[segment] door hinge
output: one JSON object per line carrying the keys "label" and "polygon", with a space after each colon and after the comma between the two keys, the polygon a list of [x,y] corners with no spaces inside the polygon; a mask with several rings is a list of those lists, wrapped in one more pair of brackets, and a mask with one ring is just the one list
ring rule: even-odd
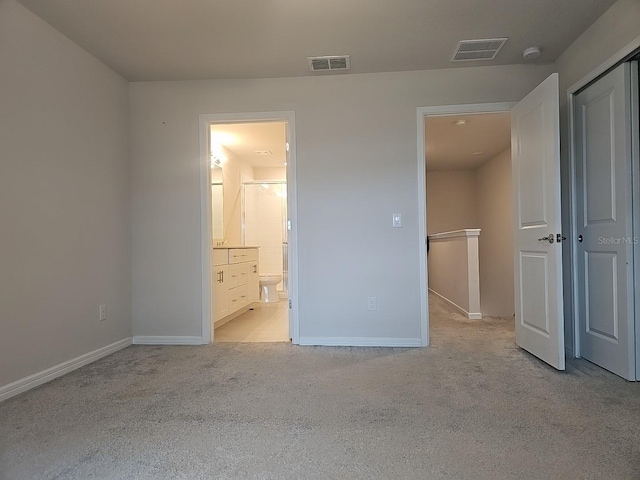
{"label": "door hinge", "polygon": [[289,309],[292,309],[292,301],[293,300],[289,299]]}

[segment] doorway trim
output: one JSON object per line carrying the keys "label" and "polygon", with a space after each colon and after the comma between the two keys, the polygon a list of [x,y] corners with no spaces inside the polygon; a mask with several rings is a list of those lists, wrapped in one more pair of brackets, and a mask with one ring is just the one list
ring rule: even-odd
{"label": "doorway trim", "polygon": [[497,103],[457,104],[423,107],[417,107],[417,143],[418,193],[418,217],[419,247],[420,278],[421,312],[421,335],[422,345],[427,347],[430,343],[429,326],[428,291],[428,270],[426,250],[427,230],[426,197],[426,161],[425,138],[426,118],[434,116],[469,115],[491,113],[510,112],[517,102],[500,102]]}
{"label": "doorway trim", "polygon": [[201,251],[202,258],[201,273],[202,280],[201,333],[203,344],[213,343],[212,315],[213,303],[211,269],[213,241],[211,233],[211,184],[209,145],[210,140],[209,129],[212,124],[228,124],[274,122],[283,122],[287,124],[286,138],[289,144],[286,170],[287,192],[287,215],[291,225],[288,238],[289,246],[289,301],[290,335],[294,344],[299,344],[298,271],[297,201],[295,126],[295,111],[276,111],[272,112],[199,114],[200,175]]}
{"label": "doorway trim", "polygon": [[[578,261],[575,245],[576,220],[577,216],[575,195],[576,189],[576,167],[575,124],[574,111],[576,94],[582,89],[595,80],[626,60],[640,49],[640,36],[638,36],[585,75],[567,89],[568,124],[567,128],[568,142],[568,165],[569,169],[567,183],[569,190],[569,213],[570,217],[569,226],[570,249],[571,275],[571,311],[573,352],[571,356],[575,358],[581,358],[580,345],[580,328],[578,316],[578,296],[574,284],[574,280],[577,276]],[[640,282],[635,282],[634,290],[635,298],[635,319],[636,377],[640,379],[640,330],[638,320],[638,316],[640,312]],[[633,213],[633,229],[634,237],[640,230],[640,199],[638,195],[640,191],[638,185],[634,184],[632,205]],[[640,270],[640,250],[636,244],[634,250],[634,268],[636,272]],[[638,152],[636,148],[632,153],[633,169],[638,173]],[[638,109],[636,98],[634,107]]]}

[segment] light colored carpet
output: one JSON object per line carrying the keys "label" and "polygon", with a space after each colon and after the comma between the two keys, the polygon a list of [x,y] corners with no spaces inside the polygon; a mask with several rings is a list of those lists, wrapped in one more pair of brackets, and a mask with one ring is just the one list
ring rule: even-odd
{"label": "light colored carpet", "polygon": [[640,388],[583,361],[570,361],[567,372],[559,373],[514,346],[512,319],[466,320],[432,298],[432,347],[421,349],[299,347],[284,343],[221,344],[191,347],[133,346],[38,388],[0,404],[0,479],[238,479],[640,479]]}

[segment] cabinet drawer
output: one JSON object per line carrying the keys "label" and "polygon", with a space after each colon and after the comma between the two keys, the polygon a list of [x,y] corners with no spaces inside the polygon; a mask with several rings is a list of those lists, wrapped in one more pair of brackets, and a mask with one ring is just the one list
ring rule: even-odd
{"label": "cabinet drawer", "polygon": [[245,306],[249,303],[247,286],[246,284],[238,287],[237,287],[239,298],[239,302],[238,308],[241,308]]}
{"label": "cabinet drawer", "polygon": [[212,257],[213,265],[225,265],[229,263],[229,250],[227,249],[213,249],[213,255]]}
{"label": "cabinet drawer", "polygon": [[238,287],[233,288],[229,289],[229,309],[230,313],[236,312],[235,311],[239,308],[240,308],[239,302],[240,298],[240,292]]}
{"label": "cabinet drawer", "polygon": [[229,264],[236,263],[245,262],[258,260],[258,248],[249,248],[247,249],[229,249]]}
{"label": "cabinet drawer", "polygon": [[233,288],[229,290],[229,307],[230,314],[245,306],[248,304],[247,289],[246,285]]}
{"label": "cabinet drawer", "polygon": [[238,266],[238,275],[239,280],[238,285],[246,285],[248,276],[248,263],[239,263]]}
{"label": "cabinet drawer", "polygon": [[[238,266],[239,265],[235,264],[233,265],[229,265],[228,268],[228,282],[227,284],[230,289],[238,286],[239,284],[239,271]],[[226,283],[226,278],[225,281]]]}

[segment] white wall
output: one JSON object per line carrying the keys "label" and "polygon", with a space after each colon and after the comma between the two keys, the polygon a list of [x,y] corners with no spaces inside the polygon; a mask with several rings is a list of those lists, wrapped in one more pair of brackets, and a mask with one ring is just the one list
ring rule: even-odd
{"label": "white wall", "polygon": [[[130,243],[128,137],[128,88],[124,80],[13,0],[0,0],[0,223],[2,230],[0,238],[0,387],[131,336]],[[99,322],[98,305],[108,305],[108,320]]]}
{"label": "white wall", "polygon": [[211,169],[212,195],[212,235],[214,242],[218,242],[224,240],[224,202],[223,173],[222,168],[216,167]]}
{"label": "white wall", "polygon": [[478,228],[476,170],[444,170],[442,171],[427,171],[426,181],[427,199],[427,226],[428,234],[439,233],[463,229]]}
{"label": "white wall", "polygon": [[482,319],[480,304],[480,281],[479,268],[478,229],[463,229],[439,234],[429,236],[431,247],[429,255],[429,290],[434,292],[455,306],[471,319]]}
{"label": "white wall", "polygon": [[511,161],[511,150],[507,150],[482,164],[476,171],[478,222],[481,233],[479,241],[480,271],[480,292],[482,315],[489,316],[511,317],[514,313],[513,227]]}
{"label": "white wall", "polygon": [[240,158],[223,146],[220,146],[222,151],[227,160],[222,165],[223,174],[224,218],[224,237],[230,246],[237,246],[243,244],[242,226],[242,182],[253,181],[253,168]]}
{"label": "white wall", "polygon": [[286,167],[254,167],[254,179],[257,180],[286,181]]}
{"label": "white wall", "polygon": [[[636,0],[619,0],[574,42],[559,58],[556,63],[560,82],[561,125],[561,163],[563,208],[562,212],[564,232],[569,232],[570,206],[569,197],[570,193],[569,186],[569,134],[566,90],[635,39],[640,35],[640,2]],[[573,350],[573,329],[572,306],[570,302],[565,301],[565,343],[569,350]],[[564,286],[565,292],[571,291],[570,263],[571,253],[571,242],[566,242],[563,246],[563,254]]]}
{"label": "white wall", "polygon": [[[203,267],[200,249],[199,117],[201,113],[295,111],[298,172],[298,204],[300,333],[304,337],[420,338],[420,309],[418,207],[416,108],[420,106],[519,100],[551,72],[553,67],[516,65],[431,71],[273,79],[134,83],[130,85],[132,142],[133,234],[133,318],[135,335],[201,335],[201,271]],[[392,228],[391,217],[393,212],[403,213],[403,229]],[[367,296],[378,296],[378,311],[367,311]]]}
{"label": "white wall", "polygon": [[466,312],[469,312],[468,254],[466,236],[443,240],[431,240],[429,259],[429,288],[452,302]]}
{"label": "white wall", "polygon": [[[560,75],[561,91],[565,92],[573,84],[589,73],[621,49],[640,36],[640,2],[636,0],[619,0],[563,52],[556,62],[557,69]],[[566,104],[566,96],[561,96],[561,103]]]}

